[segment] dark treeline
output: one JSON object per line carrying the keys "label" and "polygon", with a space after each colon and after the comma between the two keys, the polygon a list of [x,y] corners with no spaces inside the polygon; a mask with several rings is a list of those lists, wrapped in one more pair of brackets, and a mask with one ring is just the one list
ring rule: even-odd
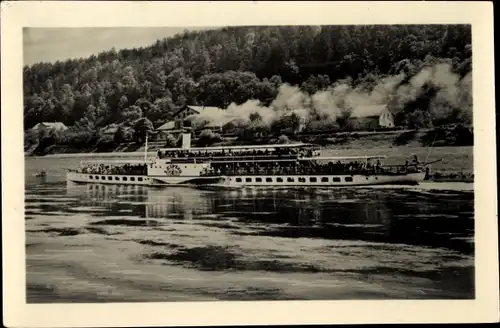
{"label": "dark treeline", "polygon": [[[24,122],[26,130],[39,122],[61,121],[74,129],[94,130],[112,123],[134,122],[141,118],[147,118],[155,126],[170,119],[178,106],[185,104],[226,107],[232,103],[239,105],[251,99],[259,100],[266,107],[278,96],[280,86],[285,83],[299,86],[301,91],[310,95],[326,89],[339,80],[349,80],[350,85],[370,89],[386,77],[404,74],[408,78],[399,83],[409,83],[408,79],[417,74],[425,67],[441,63],[447,63],[455,75],[462,79],[471,71],[471,31],[468,25],[439,25],[393,26],[321,26],[255,27],[233,27],[197,32],[188,31],[170,38],[159,40],[149,47],[116,51],[111,50],[83,59],[60,61],[53,63],[40,63],[24,67]],[[435,86],[425,84],[422,88],[425,92],[405,103],[403,110],[410,120],[426,121],[429,104],[437,91]],[[451,122],[460,121],[460,108],[452,108],[447,118]]]}

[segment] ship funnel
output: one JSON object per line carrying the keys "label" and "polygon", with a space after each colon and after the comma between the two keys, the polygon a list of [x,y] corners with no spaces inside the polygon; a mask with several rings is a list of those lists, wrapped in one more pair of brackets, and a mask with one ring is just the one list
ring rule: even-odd
{"label": "ship funnel", "polygon": [[182,149],[190,149],[191,145],[191,133],[183,133],[182,136]]}

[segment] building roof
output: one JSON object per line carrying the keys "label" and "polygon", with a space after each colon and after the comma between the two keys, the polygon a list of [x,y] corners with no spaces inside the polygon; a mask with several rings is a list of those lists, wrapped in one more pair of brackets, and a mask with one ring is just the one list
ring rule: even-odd
{"label": "building roof", "polygon": [[223,125],[219,122],[211,122],[207,124],[203,127],[208,128],[221,128],[222,126]]}
{"label": "building roof", "polygon": [[382,112],[387,111],[388,111],[387,105],[385,104],[381,104],[383,105],[364,105],[358,106],[353,108],[351,116],[354,118],[371,117],[379,117]]}
{"label": "building roof", "polygon": [[219,110],[222,108],[211,106],[191,106],[191,105],[187,107],[189,107],[193,109],[199,113],[200,113],[206,110]]}
{"label": "building roof", "polygon": [[369,115],[371,116],[354,117],[352,117],[352,119],[360,122],[373,120],[377,120],[378,121],[380,116],[378,115]]}
{"label": "building roof", "polygon": [[187,105],[183,106],[176,112],[172,115],[175,117],[180,113],[189,108],[193,110],[198,114],[202,113],[205,110],[220,110],[220,108],[211,106],[198,106],[190,105]]}
{"label": "building roof", "polygon": [[175,121],[170,121],[165,123],[156,129],[158,131],[171,130],[175,128]]}
{"label": "building roof", "polygon": [[111,124],[107,126],[106,126],[101,129],[100,128],[100,133],[105,134],[114,134],[120,127],[126,131],[131,130],[132,128],[132,127],[124,125],[121,125]]}
{"label": "building roof", "polygon": [[206,122],[206,124],[197,124],[193,125],[195,128],[199,130],[199,129],[212,128],[222,128],[223,124],[220,122],[214,121],[210,122],[206,121],[204,123]]}
{"label": "building roof", "polygon": [[59,130],[64,129],[68,129],[68,127],[61,122],[42,122],[37,124],[32,128],[39,128],[41,124],[42,125],[45,126],[45,127]]}
{"label": "building roof", "polygon": [[106,127],[100,130],[100,133],[105,134],[112,134],[116,133],[116,132],[118,129],[118,127],[114,126],[116,127]]}

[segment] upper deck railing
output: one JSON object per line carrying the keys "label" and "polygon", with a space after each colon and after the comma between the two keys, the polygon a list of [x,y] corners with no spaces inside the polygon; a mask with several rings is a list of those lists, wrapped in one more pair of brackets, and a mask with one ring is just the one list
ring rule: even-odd
{"label": "upper deck railing", "polygon": [[84,160],[80,161],[81,166],[82,165],[131,165],[150,164],[153,160],[154,159],[150,158],[145,161],[145,160],[124,159],[108,160],[110,159],[94,160]]}
{"label": "upper deck railing", "polygon": [[204,157],[182,158],[169,158],[168,160],[172,163],[225,163],[248,162],[269,162],[290,161],[294,161],[299,160],[297,156],[289,155],[291,156],[280,156],[282,157],[274,156],[244,156],[240,157],[236,156],[232,157],[231,156],[221,157]]}
{"label": "upper deck railing", "polygon": [[252,148],[254,149],[247,149],[248,145],[246,148],[234,148],[223,147],[199,148],[168,150],[160,150],[156,153],[159,159],[166,159],[177,162],[186,162],[229,161],[241,161],[245,160],[256,161],[276,159],[295,159],[299,157],[306,157],[319,156],[320,154],[319,149],[309,148],[296,148],[278,147],[275,149],[268,148],[264,149]]}
{"label": "upper deck railing", "polygon": [[221,151],[237,153],[237,152],[256,151],[271,151],[281,149],[295,149],[308,147],[313,148],[318,147],[312,144],[302,143],[294,143],[292,144],[280,144],[258,145],[246,145],[226,146],[204,147],[195,147],[186,149],[178,148],[165,148],[159,149],[159,151],[166,152],[183,152],[187,151],[195,153],[198,152],[221,152]]}

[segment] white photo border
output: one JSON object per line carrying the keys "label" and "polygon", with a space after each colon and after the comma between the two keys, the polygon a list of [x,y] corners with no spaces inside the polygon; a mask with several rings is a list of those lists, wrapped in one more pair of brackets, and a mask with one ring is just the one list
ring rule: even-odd
{"label": "white photo border", "polygon": [[[1,69],[2,181],[3,283],[4,325],[12,327],[155,326],[257,325],[358,323],[363,324],[390,323],[418,323],[497,322],[499,308],[496,174],[493,12],[492,2],[316,2],[312,1],[284,2],[238,2],[64,1],[6,1],[1,3]],[[243,301],[152,303],[64,304],[25,304],[26,282],[24,211],[24,181],[22,68],[23,64],[23,27],[136,27],[172,26],[287,25],[342,25],[347,24],[471,24],[473,47],[473,94],[475,205],[475,284],[476,300],[330,301]]]}

